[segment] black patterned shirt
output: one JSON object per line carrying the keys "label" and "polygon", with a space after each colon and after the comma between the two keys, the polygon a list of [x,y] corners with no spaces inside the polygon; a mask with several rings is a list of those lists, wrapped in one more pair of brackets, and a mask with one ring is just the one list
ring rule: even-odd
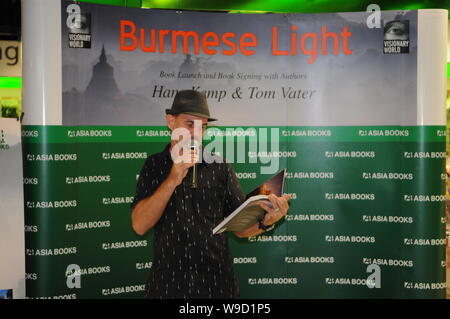
{"label": "black patterned shirt", "polygon": [[[212,229],[243,202],[245,198],[234,171],[228,163],[201,163],[197,164],[198,182],[198,187],[194,189],[189,187],[191,170],[181,184],[177,186],[168,203],[161,217],[154,227],[153,258],[152,268],[146,286],[146,297],[151,298],[239,298],[239,284],[233,270],[233,264],[229,249],[228,239],[225,233],[213,235]],[[137,184],[137,189],[131,209],[141,200],[153,194],[159,186],[167,177],[173,164],[168,145],[163,152],[152,155],[148,157],[141,171]]]}

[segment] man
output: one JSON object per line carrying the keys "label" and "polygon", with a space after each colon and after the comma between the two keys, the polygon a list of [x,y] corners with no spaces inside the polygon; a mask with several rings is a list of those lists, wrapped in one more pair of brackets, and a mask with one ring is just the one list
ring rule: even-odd
{"label": "man", "polygon": [[[186,155],[189,160],[181,161],[172,152],[180,140],[174,140],[161,152],[148,157],[138,179],[136,195],[132,204],[132,227],[137,234],[142,235],[154,227],[153,262],[146,288],[147,298],[239,298],[239,285],[233,270],[233,265],[229,250],[227,237],[224,233],[216,235],[212,235],[212,229],[243,202],[245,198],[232,167],[226,163],[211,163],[201,162],[197,163],[198,185],[193,189],[190,184],[192,171],[189,169],[197,162],[199,154],[195,150]],[[215,121],[210,115],[205,94],[192,90],[184,90],[177,93],[171,109],[166,109],[166,118],[167,124],[172,133],[176,130],[185,129],[194,137],[194,121],[202,121],[201,137],[208,121]],[[270,194],[271,206],[261,205],[267,212],[263,220],[244,231],[234,233],[239,237],[255,236],[262,233],[287,213],[289,196],[278,197]]]}

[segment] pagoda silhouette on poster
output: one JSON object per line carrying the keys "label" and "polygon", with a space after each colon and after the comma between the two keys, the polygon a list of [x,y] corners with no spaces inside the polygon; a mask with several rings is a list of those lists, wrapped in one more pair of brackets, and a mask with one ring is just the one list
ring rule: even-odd
{"label": "pagoda silhouette on poster", "polygon": [[102,100],[114,98],[119,97],[121,94],[117,84],[114,78],[114,69],[107,61],[105,49],[103,44],[102,48],[98,63],[93,66],[93,72],[92,77],[86,89],[85,94],[88,101],[97,100]]}

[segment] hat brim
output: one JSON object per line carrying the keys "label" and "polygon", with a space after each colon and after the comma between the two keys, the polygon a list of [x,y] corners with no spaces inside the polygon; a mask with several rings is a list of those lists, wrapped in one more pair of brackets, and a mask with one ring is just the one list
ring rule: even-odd
{"label": "hat brim", "polygon": [[203,118],[205,118],[209,121],[207,122],[217,121],[217,119],[209,117],[206,115],[201,113],[191,112],[173,112],[171,109],[167,109],[165,110],[166,114],[174,115],[181,114],[187,114]]}

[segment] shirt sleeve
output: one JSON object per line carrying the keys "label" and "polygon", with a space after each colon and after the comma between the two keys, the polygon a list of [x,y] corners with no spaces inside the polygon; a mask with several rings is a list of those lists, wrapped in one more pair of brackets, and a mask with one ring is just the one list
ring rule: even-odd
{"label": "shirt sleeve", "polygon": [[154,172],[155,164],[153,158],[149,157],[146,161],[140,172],[139,177],[137,181],[136,187],[136,191],[131,206],[131,210],[132,212],[139,201],[153,194],[157,187],[157,183],[153,180],[152,183],[152,177],[154,177]]}
{"label": "shirt sleeve", "polygon": [[227,216],[231,213],[245,201],[245,196],[242,190],[234,170],[229,163],[225,163],[226,184],[225,205],[225,216]]}

